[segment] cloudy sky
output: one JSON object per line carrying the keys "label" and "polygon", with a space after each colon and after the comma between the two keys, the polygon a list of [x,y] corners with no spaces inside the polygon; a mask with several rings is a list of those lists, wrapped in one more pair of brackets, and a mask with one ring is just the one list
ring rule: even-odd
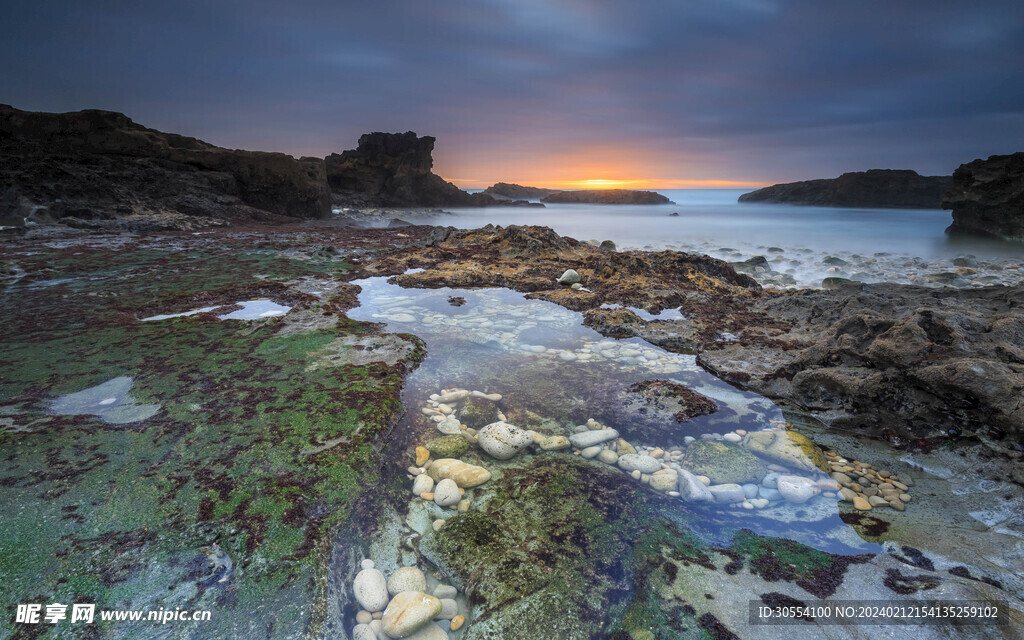
{"label": "cloudy sky", "polygon": [[293,0],[175,0],[171,2],[9,0],[0,7],[0,102],[31,110],[60,111],[94,108],[122,111],[146,126],[195,136],[219,145],[320,156],[354,146],[361,132],[411,130],[436,137],[435,170],[470,189],[499,180],[549,184],[594,179],[631,181],[629,185],[669,187],[708,184],[757,184],[821,177],[870,168],[912,168],[927,174],[947,173],[975,157],[1024,150],[1024,3],[1020,0],[966,1],[926,0],[598,0]]}

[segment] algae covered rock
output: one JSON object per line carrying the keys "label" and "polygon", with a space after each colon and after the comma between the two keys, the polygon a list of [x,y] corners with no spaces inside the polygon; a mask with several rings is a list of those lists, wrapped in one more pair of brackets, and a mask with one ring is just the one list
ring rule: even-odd
{"label": "algae covered rock", "polygon": [[767,473],[765,466],[758,458],[738,445],[722,442],[697,440],[689,445],[681,461],[681,465],[687,470],[696,475],[702,475],[710,478],[713,484],[743,483],[759,483]]}
{"label": "algae covered rock", "polygon": [[464,402],[459,412],[459,420],[469,428],[478,429],[495,421],[497,417],[497,411],[495,403],[485,398],[477,397],[467,397]]}
{"label": "algae covered rock", "polygon": [[743,441],[744,447],[761,457],[783,465],[806,471],[830,471],[824,453],[807,436],[795,431],[777,431],[760,431],[747,434]]}
{"label": "algae covered rock", "polygon": [[447,435],[442,437],[434,438],[426,443],[426,449],[433,455],[438,458],[457,458],[467,451],[469,446],[468,442],[460,435]]}

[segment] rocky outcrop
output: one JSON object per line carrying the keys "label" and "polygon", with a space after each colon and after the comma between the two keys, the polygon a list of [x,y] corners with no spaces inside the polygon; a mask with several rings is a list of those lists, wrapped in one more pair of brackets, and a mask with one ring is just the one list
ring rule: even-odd
{"label": "rocky outcrop", "polygon": [[194,138],[166,133],[140,126],[121,113],[94,110],[66,113],[33,113],[0,104],[0,224],[18,226],[33,222],[61,222],[75,226],[124,228],[133,221],[148,221],[152,227],[188,228],[198,220],[219,221],[271,220],[283,217],[313,218],[328,215],[330,205],[323,160],[312,158],[295,159],[285,154],[223,149]]}
{"label": "rocky outcrop", "polygon": [[922,208],[937,209],[941,207],[943,194],[952,184],[952,178],[947,176],[922,176],[911,170],[892,170],[875,169],[862,172],[848,172],[834,179],[821,179],[774,185],[741,195],[738,202],[784,203],[819,206],[877,208]]}
{"label": "rocky outcrop", "polygon": [[943,208],[952,209],[953,222],[947,229],[947,233],[964,233],[986,235],[1024,243],[1024,151],[1013,154],[991,156],[986,160],[979,159],[961,166],[954,172],[952,188],[947,192],[942,203]]}
{"label": "rocky outcrop", "polygon": [[596,189],[591,190],[559,191],[542,198],[541,201],[547,203],[576,203],[599,204],[675,204],[664,195],[651,191],[632,190],[622,189],[610,189],[604,190]]}
{"label": "rocky outcrop", "polygon": [[763,314],[777,321],[774,329],[741,328],[736,341],[706,343],[697,359],[715,374],[771,397],[785,399],[804,409],[811,410],[836,427],[862,430],[899,439],[940,435],[949,430],[999,431],[1024,436],[1024,288],[997,287],[965,290],[935,289],[902,285],[852,283],[831,291],[813,290],[765,295],[745,306],[745,312]]}
{"label": "rocky outcrop", "polygon": [[329,155],[325,160],[327,179],[335,202],[347,206],[368,207],[457,207],[531,204],[522,201],[505,198],[498,200],[484,193],[470,194],[432,172],[432,154],[435,138],[428,136],[419,137],[413,131],[402,133],[373,132],[360,137],[357,149]]}
{"label": "rocky outcrop", "polygon": [[485,189],[483,193],[491,196],[497,199],[530,200],[537,200],[558,192],[560,190],[542,188],[499,182]]}

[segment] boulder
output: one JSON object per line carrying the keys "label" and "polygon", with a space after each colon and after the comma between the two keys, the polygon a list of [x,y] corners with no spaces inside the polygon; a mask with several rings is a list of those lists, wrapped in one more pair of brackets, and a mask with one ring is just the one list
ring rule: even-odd
{"label": "boulder", "polygon": [[947,233],[971,234],[991,236],[1018,242],[1024,242],[1024,151],[1008,155],[994,155],[985,160],[979,159],[962,165],[954,172],[952,186],[946,194],[942,203],[943,208],[952,209],[953,223],[946,229]]}
{"label": "boulder", "polygon": [[428,470],[429,476],[435,480],[453,479],[460,488],[471,488],[487,482],[491,477],[491,473],[482,467],[469,464],[456,459],[438,459],[433,462]]}
{"label": "boulder", "polygon": [[600,190],[589,190],[559,191],[541,198],[542,203],[575,203],[598,204],[675,204],[662,194],[651,191],[616,189]]}
{"label": "boulder", "polygon": [[599,430],[590,430],[569,436],[569,440],[574,447],[581,449],[588,448],[618,438],[620,434],[614,429],[603,429]]}
{"label": "boulder", "polygon": [[461,495],[458,484],[453,479],[442,479],[437,484],[434,490],[434,501],[438,506],[445,507],[457,504],[461,499]]}
{"label": "boulder", "polygon": [[738,445],[725,442],[697,440],[688,446],[680,464],[692,473],[710,478],[713,484],[748,483],[748,482],[759,483],[768,471],[762,462],[755,456]]}
{"label": "boulder", "polygon": [[824,453],[806,436],[798,432],[789,430],[774,430],[772,431],[760,431],[748,433],[743,440],[743,446],[760,457],[765,458],[782,465],[809,472],[820,470],[827,473],[831,470],[827,463]]}
{"label": "boulder", "polygon": [[426,590],[426,579],[424,573],[416,567],[409,566],[397,569],[387,581],[387,588],[389,593],[393,596],[403,592],[422,592]]}
{"label": "boulder", "polygon": [[820,488],[813,480],[801,476],[783,475],[778,478],[777,483],[777,489],[782,498],[789,502],[796,503],[803,503],[820,493]]}
{"label": "boulder", "polygon": [[426,449],[433,455],[438,458],[456,458],[460,456],[468,450],[469,444],[462,435],[447,435],[442,437],[434,438],[426,443]]}
{"label": "boulder", "polygon": [[714,496],[706,485],[693,474],[686,470],[678,471],[678,482],[677,489],[680,494],[681,499],[688,502],[714,502]]}
{"label": "boulder", "polygon": [[397,594],[388,605],[381,620],[383,630],[389,636],[396,639],[408,637],[432,621],[443,610],[439,599],[426,593],[409,591]]}
{"label": "boulder", "polygon": [[509,459],[533,443],[533,438],[525,431],[513,425],[501,421],[485,425],[477,434],[477,442],[484,451],[496,459],[503,460]]}
{"label": "boulder", "polygon": [[746,499],[745,494],[741,485],[734,483],[726,483],[724,484],[713,484],[707,488],[713,497],[716,503],[725,504],[729,504],[737,502],[741,502]]}

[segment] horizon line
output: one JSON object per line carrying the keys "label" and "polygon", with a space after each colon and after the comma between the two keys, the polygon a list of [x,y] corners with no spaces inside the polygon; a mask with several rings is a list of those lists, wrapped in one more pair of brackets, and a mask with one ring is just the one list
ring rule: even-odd
{"label": "horizon line", "polygon": [[622,180],[602,179],[539,181],[486,180],[471,178],[443,178],[463,189],[484,189],[500,182],[527,187],[566,190],[601,190],[620,189],[643,190],[670,189],[705,189],[712,188],[727,189],[762,188],[776,184],[769,182],[725,180],[718,179],[704,180],[669,180],[647,179]]}

